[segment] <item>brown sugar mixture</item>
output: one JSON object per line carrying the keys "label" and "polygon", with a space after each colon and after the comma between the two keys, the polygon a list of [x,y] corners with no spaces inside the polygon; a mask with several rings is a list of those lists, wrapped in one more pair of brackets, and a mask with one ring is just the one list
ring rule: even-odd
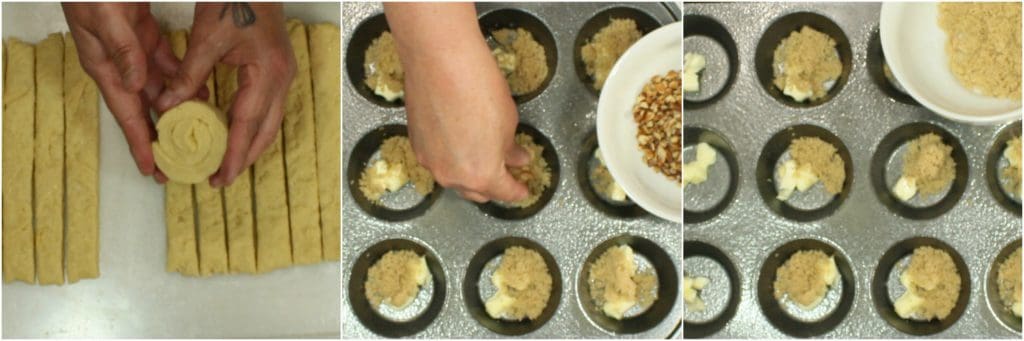
{"label": "brown sugar mixture", "polygon": [[825,96],[828,91],[826,84],[837,79],[841,75],[843,67],[836,50],[836,43],[831,37],[808,26],[803,26],[800,31],[794,31],[778,45],[774,52],[773,64],[775,71],[774,85],[788,95],[800,102],[808,98],[815,101]]}
{"label": "brown sugar mixture", "polygon": [[790,143],[789,150],[792,158],[796,161],[798,165],[809,164],[811,170],[823,184],[827,192],[834,195],[842,191],[846,175],[844,165],[844,161],[837,152],[837,149],[832,145],[816,137],[802,137],[794,140]]}
{"label": "brown sugar mixture", "polygon": [[806,309],[810,309],[818,305],[829,289],[839,278],[833,258],[818,250],[802,250],[795,253],[781,266],[776,271],[776,278],[773,285],[775,298],[780,301],[785,297]]}
{"label": "brown sugar mixture", "polygon": [[912,140],[904,157],[902,175],[906,177],[915,179],[917,188],[922,195],[933,195],[945,189],[954,179],[956,175],[955,168],[956,164],[951,155],[952,147],[943,143],[940,135],[929,133]]}
{"label": "brown sugar mixture", "polygon": [[509,171],[517,181],[526,185],[529,191],[529,195],[525,199],[515,202],[509,204],[510,206],[523,208],[528,207],[537,202],[541,195],[551,184],[551,171],[546,161],[542,156],[544,147],[535,143],[531,135],[524,133],[518,133],[515,138],[517,144],[527,150],[530,155],[531,162],[525,166],[516,168],[510,166]]}
{"label": "brown sugar mixture", "polygon": [[374,307],[385,304],[401,309],[405,307],[419,294],[420,288],[431,277],[424,258],[409,250],[392,250],[383,255],[376,263],[369,268],[365,285],[365,293],[366,297]]}
{"label": "brown sugar mixture", "polygon": [[363,172],[359,181],[359,187],[364,196],[375,202],[388,192],[396,191],[411,181],[418,194],[425,196],[433,191],[435,183],[432,174],[418,162],[408,138],[404,136],[394,136],[385,140],[380,147],[380,160],[368,166]]}
{"label": "brown sugar mixture", "polygon": [[[493,52],[505,74],[513,95],[521,95],[536,91],[542,84],[549,73],[545,49],[535,40],[530,32],[522,28],[512,29],[507,28],[491,31],[491,36],[499,46]],[[507,57],[510,52],[515,57]],[[508,65],[514,61],[514,66]]]}
{"label": "brown sugar mixture", "polygon": [[664,75],[656,75],[645,85],[633,108],[633,118],[637,125],[637,142],[643,154],[643,159],[646,164],[681,185],[682,181],[682,145],[681,141],[682,127],[681,109],[682,103],[682,85],[679,71],[673,70]]}
{"label": "brown sugar mixture", "polygon": [[[906,287],[907,291],[895,304],[897,312],[903,318],[914,318],[923,320],[940,319],[946,318],[955,306],[959,297],[961,279],[951,256],[944,251],[928,246],[923,246],[915,249],[911,257],[910,264],[901,275],[901,283]],[[901,301],[910,303],[903,307]],[[907,300],[903,297],[912,297]]]}
{"label": "brown sugar mixture", "polygon": [[999,265],[997,279],[999,296],[1005,307],[1019,317],[1021,316],[1022,283],[1021,278],[1021,266],[1022,260],[1021,249],[1019,246],[1003,263]]}
{"label": "brown sugar mixture", "polygon": [[1020,196],[1021,194],[1021,168],[1022,148],[1021,139],[1019,136],[1013,138],[1007,142],[1007,145],[1004,151],[1004,156],[1008,162],[1007,166],[1002,169],[1003,175],[1006,179],[1006,186],[1007,190],[1015,195]]}
{"label": "brown sugar mixture", "polygon": [[518,246],[512,246],[505,250],[500,263],[491,278],[492,283],[498,290],[496,294],[486,301],[485,309],[492,318],[512,320],[535,319],[539,317],[548,303],[552,288],[552,279],[547,266],[542,257],[538,252]]}
{"label": "brown sugar mixture", "polygon": [[947,38],[945,49],[948,57],[950,70],[962,86],[986,96],[1011,99],[1019,101],[1021,97],[1021,3],[963,3],[943,2],[938,5],[939,15],[939,26],[946,32]]}
{"label": "brown sugar mixture", "polygon": [[377,38],[373,40],[365,52],[364,64],[365,84],[376,93],[389,101],[393,101],[404,96],[404,74],[391,32],[385,31]]}
{"label": "brown sugar mixture", "polygon": [[603,252],[591,266],[588,276],[589,288],[591,297],[607,316],[617,319],[622,319],[625,312],[634,306],[639,306],[641,310],[648,307],[658,298],[654,290],[657,285],[657,278],[651,268],[638,272],[633,251],[628,245],[621,245],[612,247]]}
{"label": "brown sugar mixture", "polygon": [[595,90],[601,90],[608,75],[617,60],[629,47],[640,39],[642,34],[638,29],[635,21],[631,19],[611,19],[609,24],[598,31],[588,43],[581,48],[581,58],[585,65],[586,72],[594,81]]}

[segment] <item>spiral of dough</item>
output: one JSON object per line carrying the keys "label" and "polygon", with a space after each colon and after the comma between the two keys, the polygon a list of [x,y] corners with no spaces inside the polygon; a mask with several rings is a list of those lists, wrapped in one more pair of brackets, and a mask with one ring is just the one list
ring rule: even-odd
{"label": "spiral of dough", "polygon": [[164,113],[157,124],[158,139],[152,145],[154,157],[158,168],[172,181],[187,184],[195,184],[205,180],[218,169],[226,150],[228,129],[226,116],[218,109],[205,102],[192,100],[184,102]]}

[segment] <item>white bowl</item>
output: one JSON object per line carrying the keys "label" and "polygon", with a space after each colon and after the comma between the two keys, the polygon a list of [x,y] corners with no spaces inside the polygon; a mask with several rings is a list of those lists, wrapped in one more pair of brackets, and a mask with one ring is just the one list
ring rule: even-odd
{"label": "white bowl", "polygon": [[955,121],[980,124],[992,124],[1018,119],[1021,115],[1021,102],[1017,100],[1000,99],[979,95],[961,85],[949,69],[945,47],[947,36],[938,23],[938,2],[886,2],[881,6],[880,23],[880,36],[885,58],[894,75],[910,96],[929,109],[942,116]]}
{"label": "white bowl", "polygon": [[597,110],[597,128],[598,142],[606,164],[613,177],[633,201],[646,210],[662,218],[676,222],[682,222],[682,190],[679,184],[646,165],[642,158],[643,154],[636,141],[637,126],[632,116],[632,108],[643,87],[653,76],[665,74],[671,70],[682,70],[682,26],[679,21],[662,27],[646,35],[633,45],[621,56],[612,69],[601,92]]}

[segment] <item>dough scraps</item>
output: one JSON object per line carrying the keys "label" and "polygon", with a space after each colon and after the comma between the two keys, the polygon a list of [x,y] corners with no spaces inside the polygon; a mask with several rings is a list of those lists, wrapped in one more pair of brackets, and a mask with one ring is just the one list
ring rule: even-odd
{"label": "dough scraps", "polygon": [[791,158],[782,164],[777,171],[780,177],[777,199],[786,200],[790,197],[794,190],[805,191],[819,181],[823,183],[826,191],[830,194],[835,195],[841,192],[846,178],[845,163],[838,153],[835,146],[816,137],[801,137],[793,140],[788,148]]}
{"label": "dough scraps", "polygon": [[1015,316],[1020,317],[1021,313],[1022,284],[1021,277],[1021,266],[1022,260],[1021,249],[1019,246],[1015,251],[1008,256],[999,266],[997,279],[999,296],[1006,309],[1010,310]]}
{"label": "dough scraps", "polygon": [[658,298],[654,289],[657,285],[657,279],[651,267],[643,271],[638,271],[633,250],[629,245],[617,245],[609,248],[601,254],[591,266],[588,277],[590,296],[606,315],[620,321],[626,312],[634,306],[639,306],[641,310],[646,309]]}
{"label": "dough scraps", "polygon": [[374,308],[384,304],[400,309],[406,308],[419,293],[420,287],[424,285],[432,278],[428,267],[425,258],[410,250],[393,250],[386,253],[368,269],[367,279],[365,285],[365,295]]}
{"label": "dough scraps", "polygon": [[585,66],[586,72],[594,81],[593,87],[597,90],[601,90],[608,75],[615,63],[628,48],[642,37],[642,33],[638,29],[635,21],[631,19],[616,19],[612,18],[608,24],[597,32],[588,43],[581,48],[581,58]]}
{"label": "dough scraps", "polygon": [[900,274],[900,281],[907,291],[893,304],[897,313],[901,318],[918,320],[945,319],[951,312],[958,300],[961,283],[961,279],[952,258],[947,252],[928,246],[923,246],[915,249],[911,257],[909,266]]}
{"label": "dough scraps", "polygon": [[[491,35],[501,51],[493,51],[500,64],[502,60],[498,57],[502,54],[512,53],[515,58],[504,57],[505,69],[511,71],[505,73],[512,94],[516,96],[533,92],[539,88],[547,77],[549,72],[544,47],[535,40],[530,32],[522,28],[511,29],[506,28],[492,31]],[[514,67],[509,67],[509,62],[514,62]]]}
{"label": "dough scraps", "polygon": [[923,195],[927,196],[936,194],[940,192],[952,183],[956,176],[955,163],[951,155],[952,147],[943,143],[941,137],[934,133],[927,133],[911,141],[907,151],[903,158],[902,176],[894,187],[893,192],[899,198],[905,201],[910,199],[918,191]]}
{"label": "dough scraps", "polygon": [[1008,141],[1003,153],[1008,162],[1007,166],[1002,169],[1003,175],[1006,179],[1006,187],[1009,192],[1020,197],[1022,192],[1021,183],[1021,167],[1022,149],[1021,138],[1017,136]]}
{"label": "dough scraps", "polygon": [[794,31],[788,37],[783,39],[775,49],[773,62],[775,74],[774,85],[798,102],[802,102],[809,98],[813,101],[823,98],[831,87],[833,82],[838,79],[842,72],[843,66],[836,49],[836,42],[831,37],[808,26],[803,26],[800,31]]}
{"label": "dough scraps", "polygon": [[599,147],[594,152],[594,156],[598,161],[598,165],[593,168],[590,173],[590,179],[593,187],[597,193],[604,197],[613,201],[621,202],[629,200],[625,192],[613,178],[605,163]]}
{"label": "dough scraps", "polygon": [[543,257],[536,251],[513,245],[505,250],[497,269],[491,277],[491,282],[497,289],[495,295],[488,299],[485,304],[486,311],[492,318],[516,321],[527,319],[534,320],[539,317],[548,303],[552,288],[552,278]]}
{"label": "dough scraps", "polygon": [[206,102],[191,100],[182,103],[164,113],[157,123],[158,140],[152,143],[154,160],[161,171],[172,181],[185,184],[194,184],[204,181],[218,169],[226,151],[228,132],[227,118],[223,112]]}
{"label": "dough scraps", "polygon": [[807,310],[813,309],[820,304],[830,287],[837,285],[841,277],[838,271],[834,258],[819,250],[802,250],[795,253],[781,266],[776,270],[776,278],[773,285],[775,298],[780,301],[787,298],[795,303],[801,308]]}
{"label": "dough scraps", "polygon": [[384,31],[379,37],[373,40],[365,52],[364,64],[365,84],[379,96],[390,102],[404,97],[404,72],[397,51],[393,37],[390,32]]}
{"label": "dough scraps", "polygon": [[943,2],[938,5],[939,25],[947,35],[945,49],[949,62],[949,69],[962,86],[980,95],[1021,101],[1021,3],[963,3]]}
{"label": "dough scraps", "polygon": [[538,201],[540,197],[547,188],[551,186],[551,170],[543,156],[544,147],[535,143],[531,135],[524,133],[518,133],[515,138],[517,144],[527,150],[530,155],[531,161],[526,165],[522,167],[508,167],[509,171],[517,181],[526,185],[529,191],[529,195],[523,200],[507,204],[513,207],[523,208],[531,206]]}
{"label": "dough scraps", "polygon": [[408,137],[402,136],[394,136],[385,140],[380,147],[380,158],[364,169],[359,181],[359,187],[366,198],[377,203],[385,193],[397,191],[403,187],[411,181],[418,194],[425,196],[433,191],[435,183],[432,174],[418,162]]}

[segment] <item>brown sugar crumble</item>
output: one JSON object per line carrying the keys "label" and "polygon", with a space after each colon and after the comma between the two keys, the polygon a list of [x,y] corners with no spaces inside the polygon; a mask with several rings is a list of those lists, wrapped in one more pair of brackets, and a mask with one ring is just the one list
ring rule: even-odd
{"label": "brown sugar crumble", "polygon": [[997,279],[999,296],[1006,309],[1010,311],[1020,318],[1021,315],[1022,283],[1021,277],[1022,275],[1021,270],[1022,256],[1020,246],[1015,251],[1008,256],[999,266]]}
{"label": "brown sugar crumble", "polygon": [[900,276],[900,281],[907,290],[905,294],[899,298],[894,305],[899,316],[903,318],[911,318],[920,320],[945,319],[951,312],[958,300],[961,283],[961,279],[952,258],[947,252],[928,246],[923,246],[915,249],[910,259],[910,263]]}
{"label": "brown sugar crumble", "polygon": [[774,51],[773,61],[775,78],[773,84],[796,101],[801,102],[809,98],[813,101],[825,97],[829,89],[827,83],[834,81],[841,75],[843,67],[836,50],[836,42],[831,37],[808,26],[803,26],[801,30],[792,32],[788,37],[783,39]]}
{"label": "brown sugar crumble", "polygon": [[492,53],[498,61],[500,67],[505,75],[513,95],[521,95],[533,92],[539,88],[547,77],[549,72],[544,47],[538,43],[530,32],[522,28],[511,29],[505,28],[492,31],[491,36],[498,46]]}
{"label": "brown sugar crumble", "polygon": [[591,297],[596,304],[608,316],[617,319],[622,319],[626,311],[635,306],[639,306],[641,310],[646,309],[658,298],[655,289],[657,285],[657,280],[656,276],[651,268],[638,272],[633,250],[627,245],[612,246],[604,251],[591,266],[588,276],[589,288]]}
{"label": "brown sugar crumble", "polygon": [[789,150],[792,158],[796,161],[798,165],[810,165],[811,170],[823,184],[827,192],[834,195],[842,191],[844,182],[846,177],[845,170],[845,162],[837,152],[837,148],[831,144],[816,137],[803,137],[793,140],[790,145]]}
{"label": "brown sugar crumble", "polygon": [[365,76],[364,83],[378,95],[389,101],[393,101],[404,96],[404,72],[401,65],[393,37],[390,32],[384,31],[379,37],[374,39],[366,50],[363,64]]}
{"label": "brown sugar crumble", "polygon": [[543,156],[544,147],[535,143],[531,135],[524,133],[518,133],[515,138],[517,144],[527,150],[530,155],[530,162],[526,165],[522,167],[509,167],[508,170],[517,181],[526,185],[529,193],[527,197],[519,201],[507,204],[511,206],[522,208],[529,207],[538,201],[541,195],[551,184],[551,170]]}
{"label": "brown sugar crumble", "polygon": [[385,304],[401,309],[407,306],[419,293],[420,289],[431,277],[424,258],[409,250],[393,250],[386,253],[374,264],[369,268],[364,290],[366,297],[374,307]]}
{"label": "brown sugar crumble", "polygon": [[943,2],[938,5],[939,15],[939,25],[947,35],[945,50],[949,61],[949,68],[961,85],[984,96],[1021,100],[1021,3],[963,3]]}
{"label": "brown sugar crumble", "polygon": [[633,118],[637,125],[637,141],[643,154],[643,159],[646,164],[664,175],[678,184],[682,185],[682,145],[681,141],[682,127],[681,109],[682,103],[682,94],[680,72],[676,70],[671,70],[665,75],[656,75],[645,85],[633,108]]}
{"label": "brown sugar crumble", "polygon": [[928,133],[912,140],[904,157],[902,173],[904,177],[915,179],[918,191],[923,195],[934,195],[946,188],[954,179],[956,175],[955,168],[956,164],[951,155],[952,147],[943,143],[941,137],[934,133]]}
{"label": "brown sugar crumble", "polygon": [[774,284],[774,297],[780,301],[785,297],[794,302],[803,309],[811,309],[819,304],[831,286],[838,282],[839,275],[833,258],[819,250],[800,250],[795,253],[781,266],[776,270],[776,278]]}
{"label": "brown sugar crumble", "polygon": [[360,177],[359,188],[363,195],[372,201],[377,202],[386,193],[396,191],[411,181],[418,194],[425,196],[434,190],[435,181],[431,173],[418,162],[408,137],[402,136],[394,136],[385,140],[380,147],[380,159],[374,163],[367,165]]}
{"label": "brown sugar crumble", "polygon": [[485,307],[488,314],[493,318],[510,320],[537,319],[541,314],[548,303],[552,288],[552,278],[542,256],[536,251],[513,245],[505,250],[500,263],[491,278],[491,282],[497,289],[497,293],[486,301]]}
{"label": "brown sugar crumble", "polygon": [[618,59],[629,47],[640,39],[643,34],[638,29],[635,21],[631,19],[616,19],[612,18],[608,25],[599,30],[588,43],[581,48],[581,58],[585,65],[586,72],[594,81],[593,87],[597,90],[601,90],[610,70]]}
{"label": "brown sugar crumble", "polygon": [[1021,196],[1021,167],[1022,149],[1021,138],[1017,136],[1008,141],[1003,153],[1008,163],[1002,170],[1003,175],[1006,180],[1006,189],[1014,195]]}

